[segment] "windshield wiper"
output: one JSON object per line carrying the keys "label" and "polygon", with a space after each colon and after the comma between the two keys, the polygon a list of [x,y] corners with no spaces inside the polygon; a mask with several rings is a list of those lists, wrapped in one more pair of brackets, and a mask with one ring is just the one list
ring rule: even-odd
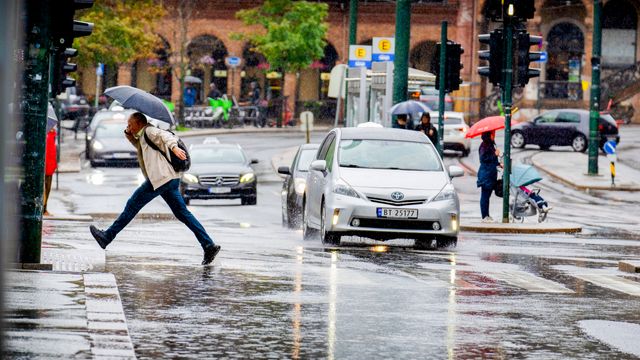
{"label": "windshield wiper", "polygon": [[355,164],[340,164],[341,167],[354,168],[361,168],[363,167]]}

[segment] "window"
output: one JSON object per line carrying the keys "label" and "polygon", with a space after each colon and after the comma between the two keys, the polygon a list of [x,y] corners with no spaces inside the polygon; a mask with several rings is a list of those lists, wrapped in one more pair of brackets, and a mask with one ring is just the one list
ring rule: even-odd
{"label": "window", "polygon": [[310,166],[311,161],[312,162],[317,151],[308,149],[307,150],[303,150],[299,155],[297,162],[298,171],[303,172],[307,172]]}
{"label": "window", "polygon": [[442,171],[442,167],[438,155],[435,150],[430,144],[417,142],[401,141],[358,139],[356,140],[343,140],[340,142],[339,155],[339,165],[342,167],[361,168],[418,171]]}
{"label": "window", "polygon": [[536,119],[535,121],[537,124],[550,123],[554,123],[558,114],[554,112],[555,113],[548,113],[544,114]]}
{"label": "window", "polygon": [[335,142],[336,144],[335,137],[331,142],[328,149],[325,159],[327,165],[327,169],[330,173],[332,170],[333,165],[333,161],[335,154]]}
{"label": "window", "polygon": [[316,157],[317,160],[324,160],[326,156],[328,149],[329,146],[331,142],[335,137],[335,133],[330,133],[325,139],[322,144],[318,153]]}
{"label": "window", "polygon": [[580,115],[576,113],[568,113],[564,112],[559,114],[556,120],[557,123],[580,123]]}

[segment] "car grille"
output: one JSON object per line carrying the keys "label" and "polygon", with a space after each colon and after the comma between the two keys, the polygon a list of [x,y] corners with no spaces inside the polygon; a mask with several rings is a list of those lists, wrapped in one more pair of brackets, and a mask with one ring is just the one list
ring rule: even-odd
{"label": "car grille", "polygon": [[408,220],[382,219],[364,218],[359,218],[360,223],[358,227],[363,228],[380,228],[387,229],[410,230],[433,230],[433,225],[434,221]]}
{"label": "car grille", "polygon": [[395,200],[381,198],[373,197],[368,196],[368,199],[373,202],[388,205],[396,206],[417,205],[425,203],[428,199],[413,199],[407,200],[393,201]]}
{"label": "car grille", "polygon": [[231,186],[235,185],[239,183],[239,176],[235,175],[200,175],[199,180],[200,184],[204,185],[213,186]]}

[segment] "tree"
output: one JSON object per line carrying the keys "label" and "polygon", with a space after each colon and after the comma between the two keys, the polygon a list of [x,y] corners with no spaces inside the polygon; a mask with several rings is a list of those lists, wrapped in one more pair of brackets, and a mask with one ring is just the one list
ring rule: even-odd
{"label": "tree", "polygon": [[79,49],[78,61],[81,65],[92,66],[102,63],[113,66],[133,62],[139,59],[153,58],[160,44],[160,38],[154,33],[154,27],[166,13],[163,5],[153,0],[96,0],[92,8],[79,12],[80,20],[94,23],[94,28],[91,36],[78,38],[75,39],[74,46]]}
{"label": "tree", "polygon": [[184,94],[185,84],[184,79],[187,74],[189,67],[189,60],[187,52],[188,40],[189,24],[194,14],[197,1],[189,0],[179,0],[175,8],[175,15],[177,22],[177,28],[173,32],[173,43],[178,45],[178,49],[172,52],[172,61],[170,61],[172,72],[180,84],[178,114],[178,124],[184,123],[184,113],[185,109],[184,102]]}
{"label": "tree", "polygon": [[[326,44],[325,39],[328,26],[325,22],[328,14],[328,7],[327,3],[287,0],[266,0],[261,6],[250,9],[240,11],[235,15],[248,26],[257,25],[263,28],[263,32],[252,32],[236,34],[238,39],[248,40],[253,46],[252,50],[262,53],[272,69],[279,69],[283,74],[283,85],[284,83],[284,73],[292,72],[299,76],[299,71],[308,68],[314,61],[322,58]],[[282,123],[282,119],[278,118],[278,128]]]}

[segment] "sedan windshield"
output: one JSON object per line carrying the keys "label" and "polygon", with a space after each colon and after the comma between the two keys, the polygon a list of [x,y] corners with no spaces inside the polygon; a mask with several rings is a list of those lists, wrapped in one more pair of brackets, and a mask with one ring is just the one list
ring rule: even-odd
{"label": "sedan windshield", "polygon": [[297,166],[298,170],[299,171],[303,172],[307,172],[310,166],[310,164],[314,159],[317,152],[317,150],[315,149],[310,149],[306,150],[303,150],[300,155]]}
{"label": "sedan windshield", "polygon": [[340,142],[339,163],[341,167],[405,170],[420,171],[442,171],[442,167],[435,149],[430,144],[405,141],[398,141],[358,139],[359,140],[343,140]]}
{"label": "sedan windshield", "polygon": [[124,137],[124,131],[128,123],[123,122],[121,123],[101,123],[96,130],[95,138],[107,138]]}
{"label": "sedan windshield", "polygon": [[212,147],[210,148],[194,148],[190,150],[190,156],[193,163],[236,163],[241,164],[246,162],[243,152],[237,148],[216,148]]}

